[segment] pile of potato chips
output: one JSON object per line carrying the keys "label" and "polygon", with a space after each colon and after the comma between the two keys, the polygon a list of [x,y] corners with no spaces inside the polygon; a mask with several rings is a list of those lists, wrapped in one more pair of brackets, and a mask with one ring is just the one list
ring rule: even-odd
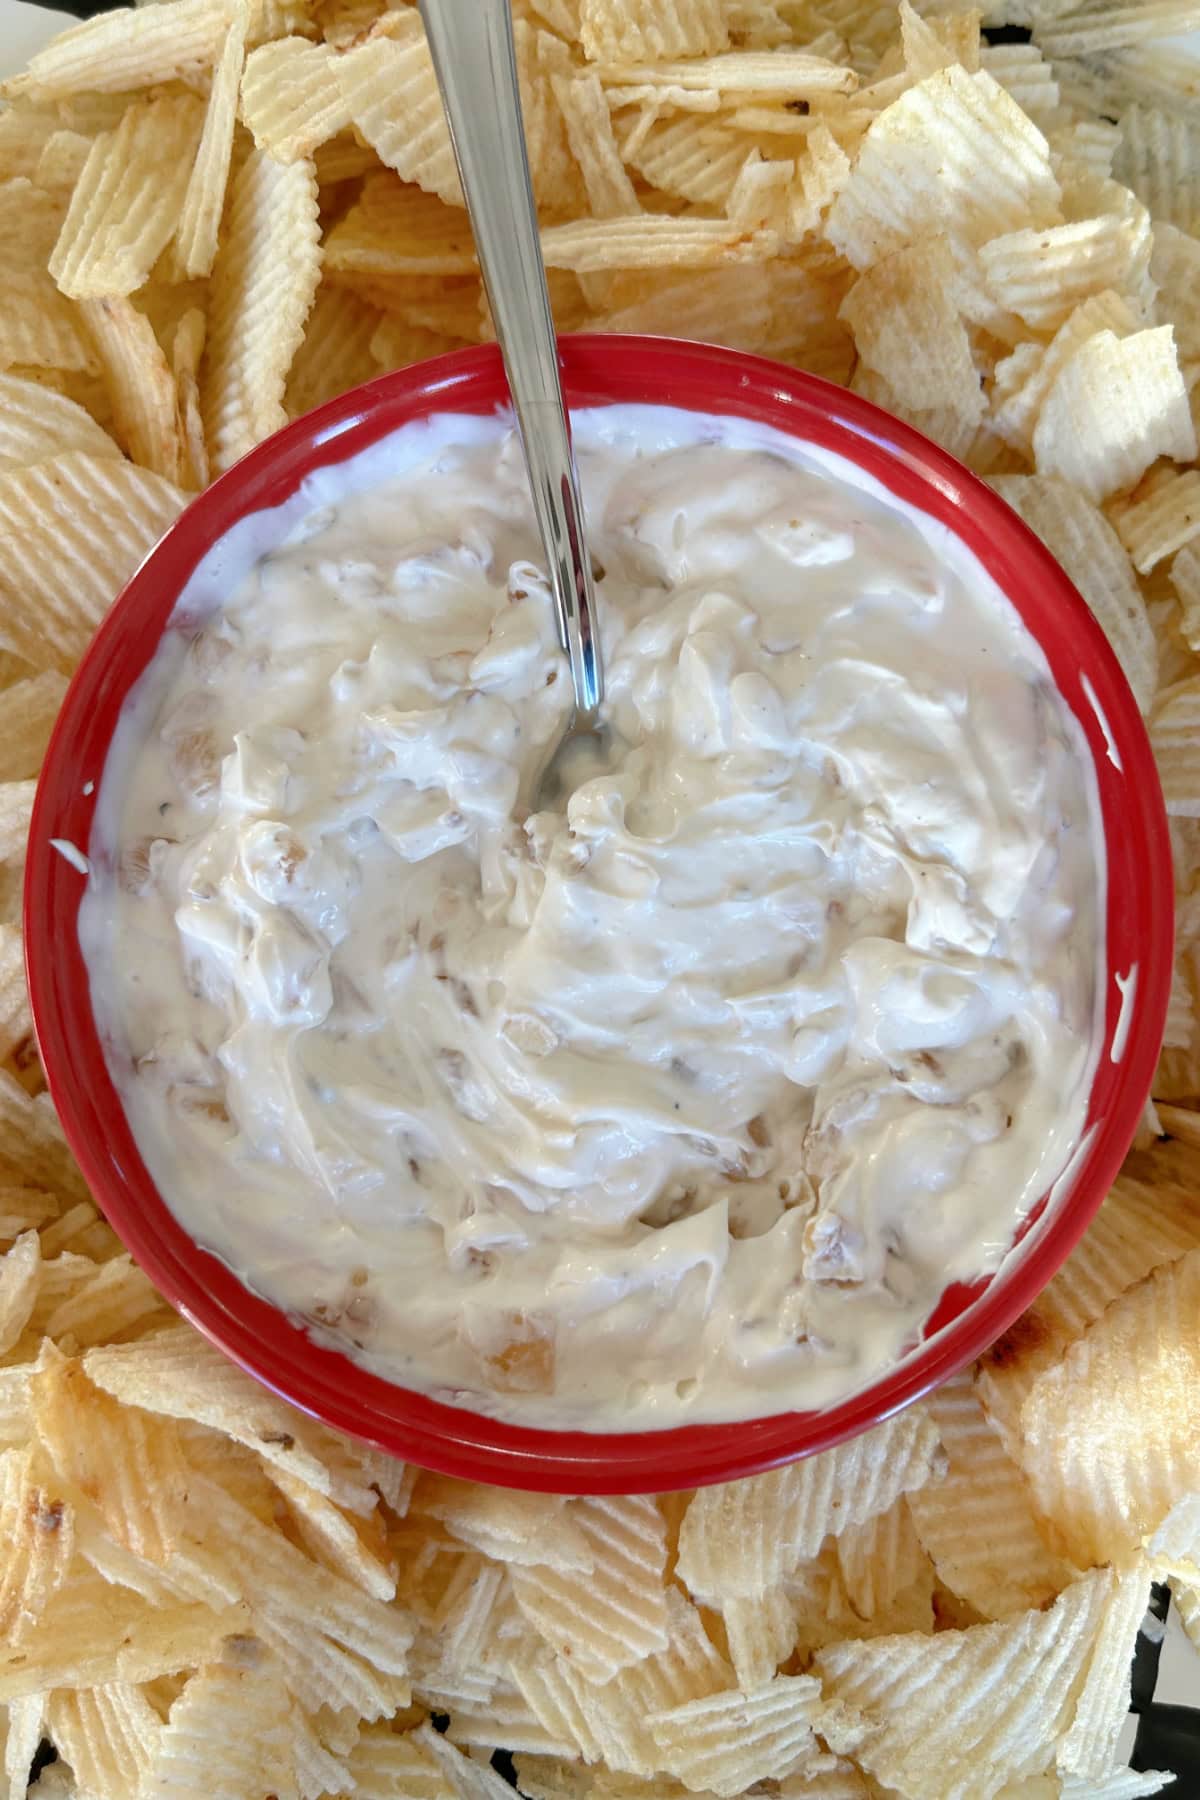
{"label": "pile of potato chips", "polygon": [[71,28],[8,85],[0,123],[0,1712],[5,1794],[20,1800],[39,1744],[59,1752],[30,1792],[38,1799],[483,1800],[511,1793],[490,1757],[508,1749],[529,1800],[701,1795],[1132,1800],[1167,1781],[1114,1768],[1133,1643],[1156,1574],[1200,1644],[1200,483],[1193,398],[1200,370],[1200,62],[1168,39],[1200,25],[1197,0],[998,0],[984,12],[930,0],[514,0],[516,41],[555,312],[561,327],[703,336],[810,368],[902,414],[993,481],[1066,566],[1109,633],[1149,722],[1172,818],[1179,894],[1179,957],[1168,1034],[1142,1141],[1084,1243],[1024,1319],[973,1371],[853,1443],[772,1475],[692,1495],[568,1500],[512,1494],[419,1473],[317,1426],[259,1388],[175,1319],[99,1217],[64,1144],[33,1052],[17,919],[33,782],[68,675],[115,591],[191,493],[288,418],[380,371],[490,334],[453,161],[416,10],[378,0],[169,0]]}

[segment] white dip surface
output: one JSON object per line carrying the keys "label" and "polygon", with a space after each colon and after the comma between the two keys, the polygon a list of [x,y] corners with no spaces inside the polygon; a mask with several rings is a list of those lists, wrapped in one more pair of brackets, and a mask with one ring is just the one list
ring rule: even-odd
{"label": "white dip surface", "polygon": [[254,1288],[371,1368],[412,1386],[516,1421],[609,1430],[758,1416],[842,1398],[905,1353],[948,1283],[996,1268],[1019,1221],[1062,1171],[1084,1126],[1103,942],[1103,850],[1090,756],[1034,639],[959,540],[838,458],[752,425],[663,409],[615,407],[577,414],[575,433],[599,589],[612,735],[606,760],[582,759],[566,804],[529,814],[537,773],[570,705],[518,449],[507,420],[439,417],[317,477],[285,510],[242,525],[209,560],[125,711],[103,779],[81,930],[113,1073],[147,1165],[178,1219]]}

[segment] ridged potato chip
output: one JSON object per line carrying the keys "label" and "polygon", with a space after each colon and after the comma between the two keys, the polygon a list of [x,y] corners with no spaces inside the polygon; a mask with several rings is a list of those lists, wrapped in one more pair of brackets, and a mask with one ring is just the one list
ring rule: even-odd
{"label": "ridged potato chip", "polygon": [[899,1495],[924,1485],[944,1464],[935,1427],[925,1414],[913,1409],[840,1446],[788,1467],[739,1482],[699,1490],[683,1521],[677,1570],[694,1596],[715,1601],[760,1595],[776,1587],[790,1569],[816,1555],[825,1537],[887,1510]]}
{"label": "ridged potato chip", "polygon": [[1034,1609],[1006,1621],[940,1632],[931,1639],[910,1635],[834,1645],[818,1651],[814,1663],[826,1696],[845,1703],[863,1714],[867,1733],[854,1754],[864,1768],[887,1786],[931,1800],[990,1800],[1006,1783],[1042,1772],[1048,1745],[1071,1725],[1074,1703],[1115,1585],[1109,1570],[1089,1574],[1065,1590],[1047,1613]]}
{"label": "ridged potato chip", "polygon": [[636,218],[581,221],[546,228],[542,234],[543,255],[549,267],[585,273],[618,269],[701,268],[763,257],[774,247],[766,234],[747,233],[730,221],[697,217],[672,218],[645,214]]}
{"label": "ridged potato chip", "polygon": [[993,482],[997,490],[1046,544],[1083,595],[1109,639],[1142,710],[1149,708],[1157,683],[1157,649],[1144,602],[1123,546],[1107,519],[1077,489],[1051,474],[1032,476],[1003,476]]}
{"label": "ridged potato chip", "polygon": [[645,131],[636,150],[626,148],[623,153],[629,166],[655,187],[703,205],[723,207],[753,145],[752,140],[718,122],[697,124],[685,116],[665,119]]}
{"label": "ridged potato chip", "polygon": [[77,1780],[97,1800],[125,1800],[139,1791],[140,1783],[149,1770],[163,1725],[142,1688],[128,1683],[116,1682],[80,1692],[58,1691],[48,1696],[45,1727],[69,1763]]}
{"label": "ridged potato chip", "polygon": [[597,75],[589,73],[551,75],[553,90],[563,116],[568,144],[580,171],[592,215],[599,218],[627,215],[641,210],[634,185],[622,161],[615,138],[609,106]]}
{"label": "ridged potato chip", "polygon": [[1138,1546],[1192,1484],[1200,1445],[1200,1345],[1190,1327],[1200,1305],[1200,1248],[1162,1266],[1124,1294],[1068,1348],[1061,1362],[1038,1375],[1021,1409],[1022,1461],[1038,1506],[1067,1553],[1084,1562],[1106,1560]]}
{"label": "ridged potato chip", "polygon": [[848,181],[831,206],[827,224],[829,238],[855,268],[862,269],[921,233],[943,231],[976,245],[1007,230],[1057,223],[1060,192],[1045,139],[991,76],[950,67],[909,89],[871,124]]}
{"label": "ridged potato chip", "polygon": [[1012,43],[982,44],[979,55],[980,67],[1002,86],[1036,125],[1046,133],[1060,122],[1062,114],[1060,90],[1052,68],[1035,43]]}
{"label": "ridged potato chip", "polygon": [[861,274],[842,303],[840,315],[851,327],[861,360],[881,374],[902,406],[914,408],[950,407],[966,421],[975,422],[983,415],[985,401],[966,329],[953,298],[956,273],[955,257],[944,239],[936,238],[915,243],[877,261]]}
{"label": "ridged potato chip", "polygon": [[1098,502],[1121,489],[1131,487],[1160,455],[1187,462],[1196,456],[1196,438],[1170,325],[1117,338],[1111,331],[1101,330],[1086,341],[1058,374],[1046,397],[1032,437],[1038,473],[1063,476],[1088,498]]}
{"label": "ridged potato chip", "polygon": [[244,61],[247,14],[243,5],[232,14],[213,76],[199,143],[182,202],[174,240],[175,258],[180,272],[191,279],[210,275],[217,251],[219,229],[232,157],[239,91]]}
{"label": "ridged potato chip", "polygon": [[31,1316],[41,1281],[41,1247],[36,1231],[25,1231],[0,1259],[0,1356],[5,1355],[21,1337]]}
{"label": "ridged potato chip", "polygon": [[769,1682],[791,1655],[797,1640],[797,1606],[792,1594],[781,1588],[753,1598],[733,1598],[725,1601],[721,1609],[737,1686],[747,1692]]}
{"label": "ridged potato chip", "polygon": [[41,102],[59,100],[87,90],[103,94],[124,94],[134,89],[163,83],[213,63],[234,11],[233,0],[178,0],[165,12],[150,7],[131,16],[123,9],[101,14],[61,33],[32,57],[24,73],[3,84],[1,92],[9,98],[24,97]]}
{"label": "ridged potato chip", "polygon": [[979,252],[987,283],[997,302],[1039,332],[1057,331],[1080,303],[1109,289],[1128,297],[1136,305],[1149,298],[1147,285],[1152,243],[1149,215],[1139,206],[1128,209],[1128,217],[1109,212],[1098,217],[1038,230],[1023,229],[991,239]]}
{"label": "ridged potato chip", "polygon": [[[0,715],[0,783],[24,780],[37,774],[52,727],[66,690],[66,679],[56,671],[44,671],[40,674],[18,682],[5,690]],[[4,439],[7,420],[2,409],[7,403],[7,389],[24,385],[0,379],[0,444]]]}
{"label": "ridged potato chip", "polygon": [[115,435],[131,460],[179,485],[183,474],[183,446],[180,435],[175,381],[150,320],[125,297],[115,297],[81,302],[81,314],[96,350],[110,395]]}
{"label": "ridged potato chip", "polygon": [[[163,1302],[147,1276],[127,1255],[119,1254],[97,1264],[95,1271],[74,1291],[58,1302],[42,1321],[46,1334],[56,1338],[69,1336],[80,1350],[128,1333],[143,1325],[157,1314],[162,1318],[169,1316]],[[76,1238],[73,1247],[83,1248]]]}
{"label": "ridged potato chip", "polygon": [[510,1577],[520,1610],[553,1649],[568,1653],[586,1679],[602,1684],[623,1668],[667,1647],[667,1610],[663,1580],[666,1552],[664,1520],[651,1499],[633,1496],[582,1500],[572,1505],[572,1517],[585,1539],[594,1565],[589,1572],[530,1565],[512,1567]]}
{"label": "ridged potato chip", "polygon": [[1056,1749],[1056,1764],[1061,1771],[1081,1778],[1104,1777],[1116,1761],[1118,1738],[1127,1716],[1130,1698],[1130,1672],[1137,1636],[1144,1619],[1150,1596],[1150,1570],[1145,1560],[1139,1557],[1117,1572],[1116,1581],[1101,1620],[1070,1726]]}
{"label": "ridged potato chip", "polygon": [[[0,1647],[0,1689],[3,1685],[6,1662],[18,1667],[37,1651],[20,1649],[42,1626],[48,1608],[65,1581],[70,1569],[74,1538],[74,1510],[38,1470],[33,1447],[0,1451]],[[37,1684],[21,1691],[37,1692]]]}
{"label": "ridged potato chip", "polygon": [[311,156],[318,146],[333,138],[350,123],[350,113],[337,72],[338,55],[329,45],[309,43],[304,37],[286,37],[262,45],[247,56],[241,80],[240,114],[258,146],[283,164]]}
{"label": "ridged potato chip", "polygon": [[350,290],[321,284],[303,338],[291,366],[283,402],[289,418],[295,418],[379,374],[379,368],[371,346],[382,319],[380,313],[357,298]]}
{"label": "ridged potato chip", "polygon": [[727,1690],[651,1716],[647,1723],[667,1772],[678,1775],[692,1792],[702,1787],[720,1796],[736,1796],[753,1782],[781,1778],[814,1757],[818,1747],[813,1728],[822,1719],[822,1691],[820,1682],[808,1676],[779,1676],[751,1691]]}
{"label": "ridged potato chip", "polygon": [[347,52],[338,63],[338,76],[348,115],[359,133],[377,153],[381,161],[403,177],[452,204],[463,205],[456,166],[429,52],[416,11],[390,14],[387,35],[371,36],[366,43]]}
{"label": "ridged potato chip", "polygon": [[919,1539],[933,1559],[939,1576],[955,1594],[971,1603],[983,1616],[997,1620],[1048,1601],[1071,1579],[1072,1569],[1049,1549],[1039,1529],[1027,1483],[983,1413],[969,1371],[939,1389],[929,1403],[950,1463],[944,1476],[909,1496],[908,1502]]}
{"label": "ridged potato chip", "polygon": [[110,457],[72,451],[34,466],[0,474],[0,596],[5,604],[0,624],[0,643],[40,668],[55,667],[69,673],[113,597],[182,507],[185,496],[163,478]]}
{"label": "ridged potato chip", "polygon": [[202,127],[204,108],[193,95],[131,103],[117,127],[95,139],[77,184],[47,267],[63,293],[75,298],[127,294],[140,287],[176,229]]}
{"label": "ridged potato chip", "polygon": [[1168,814],[1191,818],[1200,816],[1200,677],[1189,677],[1159,696],[1150,721],[1151,739]]}
{"label": "ridged potato chip", "polygon": [[1139,498],[1140,490],[1135,491],[1130,503],[1121,510],[1115,521],[1117,530],[1139,572],[1147,574],[1161,561],[1181,549],[1200,533],[1200,471],[1189,470],[1181,473],[1163,471],[1164,475],[1143,498]]}
{"label": "ridged potato chip", "polygon": [[470,275],[477,267],[474,245],[465,213],[384,170],[366,178],[355,202],[329,233],[324,245],[324,265],[326,270],[371,275]]}
{"label": "ridged potato chip", "polygon": [[85,338],[75,307],[61,294],[49,276],[36,272],[17,274],[0,269],[0,368],[14,372],[18,368],[27,376],[40,367],[50,371],[96,371],[96,356]]}
{"label": "ridged potato chip", "polygon": [[[145,1792],[197,1797],[210,1791],[202,1774],[215,1740],[221,1743],[222,1779],[228,1792],[245,1794],[280,1793],[290,1788],[294,1773],[289,1699],[281,1672],[263,1646],[248,1638],[238,1641],[238,1661],[217,1661],[190,1676],[153,1743],[142,1786]],[[230,1720],[239,1720],[237,1733],[229,1731]]]}
{"label": "ridged potato chip", "polygon": [[1109,289],[1085,299],[1061,325],[1048,345],[1026,340],[996,365],[990,397],[991,420],[997,433],[1031,459],[1033,448],[1033,431],[1046,396],[1059,373],[1080,346],[1098,330],[1109,329],[1121,337],[1137,330],[1140,323],[1125,298]]}
{"label": "ridged potato chip", "polygon": [[[0,1069],[0,1182],[41,1188],[71,1199],[87,1198],[87,1188],[67,1148],[56,1116],[51,1108],[30,1097],[8,1072]],[[0,818],[4,810],[0,800]]]}
{"label": "ridged potato chip", "polygon": [[592,60],[627,64],[672,57],[698,57],[724,49],[730,39],[720,0],[579,0],[579,35],[585,55]]}
{"label": "ridged potato chip", "polygon": [[1200,357],[1200,241],[1164,223],[1155,222],[1151,274],[1159,292],[1160,315],[1171,319],[1174,325],[1180,358],[1185,362]]}
{"label": "ridged potato chip", "polygon": [[508,1565],[543,1565],[563,1573],[591,1573],[596,1565],[595,1549],[565,1501],[554,1496],[487,1488],[429,1475],[419,1483],[414,1503],[416,1510],[441,1521],[461,1541]]}
{"label": "ridged potato chip", "polygon": [[286,422],[284,395],[288,371],[302,339],[321,273],[316,177],[310,160],[283,165],[257,149],[249,155],[232,181],[225,232],[213,271],[209,332],[201,383],[201,402],[211,466],[220,473]]}

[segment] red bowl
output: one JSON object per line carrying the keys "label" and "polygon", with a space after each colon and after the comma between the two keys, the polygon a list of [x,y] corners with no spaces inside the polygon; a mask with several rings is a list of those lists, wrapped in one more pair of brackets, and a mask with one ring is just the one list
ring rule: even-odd
{"label": "red bowl", "polygon": [[[281,504],[314,469],[346,459],[407,422],[436,411],[485,413],[508,400],[501,360],[494,346],[457,352],[383,377],[307,415],[260,446],[192,503],[137,571],[103,622],[69,690],[46,757],[33,814],[25,890],[25,934],[34,1021],[47,1080],[68,1140],[100,1205],[127,1246],[169,1300],[222,1350],[287,1400],[330,1424],[431,1469],[510,1486],[571,1493],[655,1491],[733,1479],[824,1449],[882,1420],[950,1376],[990,1345],[1036,1297],[1081,1237],[1117,1172],[1143,1110],[1162,1038],[1173,955],[1173,881],[1166,819],[1148,738],[1119,665],[1086,604],[1041,543],[988,487],[935,445],[856,395],[788,367],[710,346],[638,337],[581,336],[562,340],[565,391],[572,405],[649,402],[759,420],[848,457],[898,496],[954,529],[1007,594],[1047,655],[1056,683],[1086,734],[1096,770],[1108,855],[1105,1033],[1073,1175],[1025,1221],[1013,1250],[993,1277],[945,1293],[918,1349],[853,1397],[821,1411],[641,1433],[597,1434],[517,1428],[395,1386],[321,1346],[193,1241],[172,1215],[145,1168],[106,1067],[76,927],[84,877],[50,845],[54,837],[88,845],[98,784],[122,702],[152,656],[177,596],[206,550],[245,514]],[[1115,978],[1136,969],[1136,1000],[1124,1009]]]}

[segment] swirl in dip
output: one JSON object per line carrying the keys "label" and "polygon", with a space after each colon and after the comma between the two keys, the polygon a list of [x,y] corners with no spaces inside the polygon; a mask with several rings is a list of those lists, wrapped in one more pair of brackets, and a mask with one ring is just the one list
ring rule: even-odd
{"label": "swirl in dip", "polygon": [[147,1166],[177,1218],[258,1292],[380,1374],[475,1409],[533,1424],[615,1430],[759,1416],[840,1399],[906,1353],[949,1284],[995,1269],[1022,1218],[1063,1172],[1082,1132],[1098,1034],[1094,1016],[1103,949],[1104,853],[1090,755],[1038,646],[992,580],[957,538],[838,457],[745,422],[617,405],[574,418],[597,575],[612,731],[604,754],[579,754],[559,803],[531,814],[538,774],[571,708],[518,447],[507,420],[440,416],[312,479],[283,509],[244,522],[205,560],[123,715],[104,774],[81,930],[110,1067]]}

